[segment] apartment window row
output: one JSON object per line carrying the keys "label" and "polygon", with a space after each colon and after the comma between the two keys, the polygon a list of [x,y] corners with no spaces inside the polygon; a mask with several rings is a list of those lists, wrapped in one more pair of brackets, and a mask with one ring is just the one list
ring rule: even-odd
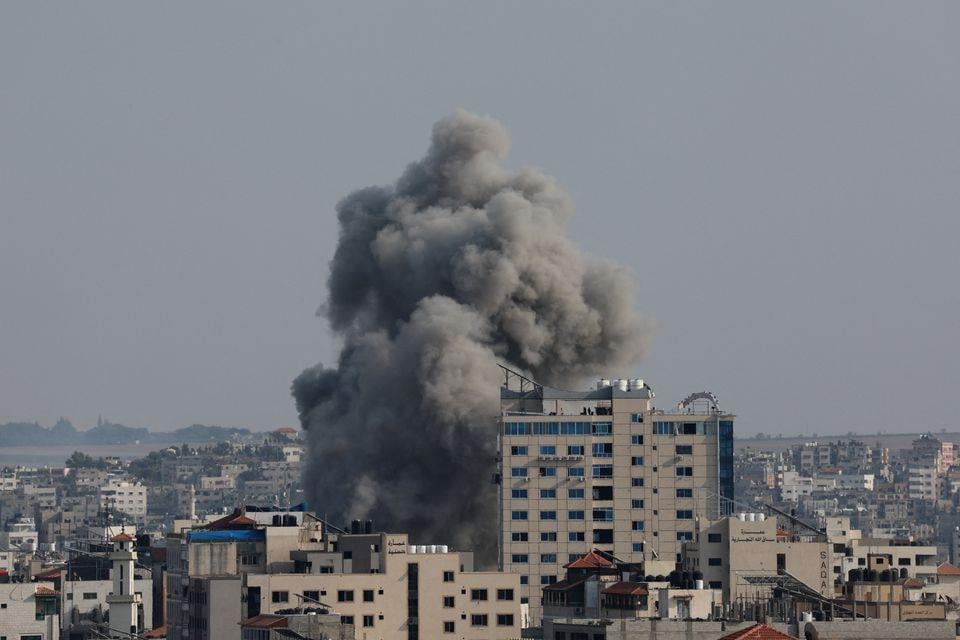
{"label": "apartment window row", "polygon": [[613,422],[597,422],[571,421],[569,422],[539,422],[535,423],[517,422],[504,422],[503,435],[612,435],[613,429]]}

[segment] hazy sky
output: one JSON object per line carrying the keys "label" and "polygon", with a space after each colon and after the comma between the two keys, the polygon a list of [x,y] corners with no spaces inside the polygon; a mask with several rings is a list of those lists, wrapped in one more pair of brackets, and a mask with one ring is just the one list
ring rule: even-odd
{"label": "hazy sky", "polygon": [[102,415],[127,424],[169,429],[196,422],[264,428],[296,423],[288,384],[302,369],[337,352],[324,322],[316,316],[336,238],[334,204],[357,186],[390,182],[425,150],[432,122],[460,107],[499,118],[513,135],[511,166],[535,165],[558,179],[577,203],[569,231],[588,251],[626,264],[635,272],[638,308],[657,322],[652,352],[637,370],[596,373],[645,377],[664,407],[697,390],[710,389],[739,417],[738,434],[922,430],[958,426],[952,400],[960,381],[960,4],[927,2],[577,3],[249,3],[231,2],[8,2],[0,5],[0,419],[51,422],[63,414],[85,427]]}

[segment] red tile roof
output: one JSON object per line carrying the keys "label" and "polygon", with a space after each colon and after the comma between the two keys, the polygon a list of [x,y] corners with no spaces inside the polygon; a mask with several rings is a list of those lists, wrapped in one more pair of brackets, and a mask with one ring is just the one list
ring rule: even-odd
{"label": "red tile roof", "polygon": [[254,628],[288,628],[287,617],[277,615],[267,614],[261,614],[238,623],[243,627]]}
{"label": "red tile roof", "polygon": [[167,629],[165,624],[161,626],[146,632],[142,635],[146,638],[166,638],[167,634]]}
{"label": "red tile roof", "polygon": [[122,541],[132,541],[135,539],[128,534],[124,533],[120,533],[111,538],[111,541],[115,542]]}
{"label": "red tile roof", "polygon": [[602,590],[602,593],[612,595],[648,595],[648,589],[644,584],[632,582],[618,582]]}
{"label": "red tile roof", "polygon": [[911,588],[915,589],[918,588],[922,588],[926,585],[924,581],[916,578],[912,578],[904,580],[903,585],[906,588]]}
{"label": "red tile roof", "polygon": [[33,575],[33,577],[39,580],[59,579],[61,574],[61,568],[56,568],[48,569],[42,572]]}
{"label": "red tile roof", "polygon": [[55,596],[60,594],[56,591],[41,585],[36,587],[35,595],[40,596]]}
{"label": "red tile roof", "polygon": [[226,524],[231,525],[251,525],[256,524],[256,521],[243,515],[233,518]]}
{"label": "red tile roof", "polygon": [[758,624],[722,637],[718,640],[798,640],[794,637],[783,633],[773,628],[763,624]]}
{"label": "red tile roof", "polygon": [[612,568],[616,565],[610,560],[608,555],[595,549],[590,551],[576,560],[567,564],[564,568],[583,569]]}
{"label": "red tile roof", "polygon": [[585,582],[587,580],[586,576],[578,579],[570,581],[565,580],[552,583],[544,587],[543,590],[556,591],[566,591]]}
{"label": "red tile roof", "polygon": [[949,563],[945,562],[937,566],[937,576],[953,576],[960,575],[960,568],[957,567]]}

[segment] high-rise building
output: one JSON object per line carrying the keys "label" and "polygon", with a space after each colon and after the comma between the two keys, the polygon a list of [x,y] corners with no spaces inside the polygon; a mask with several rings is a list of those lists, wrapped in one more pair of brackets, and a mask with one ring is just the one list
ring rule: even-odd
{"label": "high-rise building", "polygon": [[647,573],[664,574],[675,568],[683,542],[693,540],[696,518],[715,518],[730,511],[724,507],[733,497],[733,415],[720,410],[712,393],[692,394],[670,413],[653,407],[654,391],[641,380],[599,380],[595,389],[581,392],[553,389],[506,370],[499,421],[500,561],[503,570],[521,573],[521,595],[529,604],[534,625],[540,620],[541,587],[563,578],[565,565],[596,547],[629,562],[644,563]]}

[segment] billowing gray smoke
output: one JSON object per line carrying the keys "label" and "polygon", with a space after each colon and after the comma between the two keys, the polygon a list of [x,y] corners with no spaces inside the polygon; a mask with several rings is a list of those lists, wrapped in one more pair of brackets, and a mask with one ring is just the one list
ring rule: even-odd
{"label": "billowing gray smoke", "polygon": [[305,478],[312,507],[337,522],[370,517],[387,530],[410,532],[412,542],[447,544],[476,551],[488,563],[494,558],[496,535],[496,488],[490,483],[495,466],[500,361],[554,386],[579,385],[588,377],[637,360],[644,348],[642,323],[632,310],[632,282],[626,272],[606,262],[584,257],[564,234],[564,224],[572,209],[568,196],[548,178],[531,168],[512,173],[502,166],[510,143],[503,127],[491,119],[461,112],[436,123],[426,157],[410,165],[393,187],[371,187],[354,192],[337,206],[341,234],[328,281],[329,296],[323,311],[344,342],[336,368],[315,367],[305,371],[293,382],[293,390],[311,454]]}

